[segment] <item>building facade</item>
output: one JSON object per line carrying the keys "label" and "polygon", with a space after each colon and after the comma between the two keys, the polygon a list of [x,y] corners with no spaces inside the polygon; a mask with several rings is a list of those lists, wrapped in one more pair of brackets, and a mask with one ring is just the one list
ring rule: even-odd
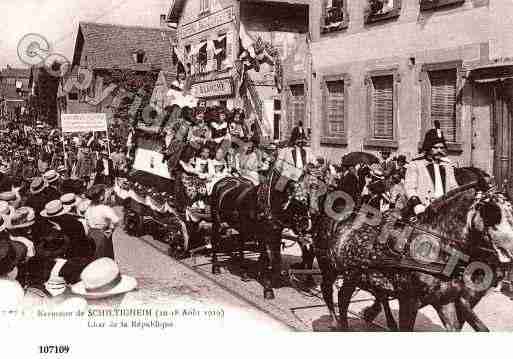
{"label": "building facade", "polygon": [[106,113],[108,123],[118,125],[122,123],[128,124],[129,117],[140,117],[145,106],[150,103],[159,73],[164,72],[170,77],[176,75],[175,68],[172,62],[172,44],[175,40],[175,30],[167,28],[154,28],[80,22],[78,30],[72,64],[72,71],[62,79],[59,90],[59,113],[75,114],[80,113]]}
{"label": "building facade", "polygon": [[[246,117],[257,119],[265,140],[287,140],[291,127],[301,118],[305,122],[305,116],[309,119],[304,101],[295,101],[284,86],[290,80],[298,86],[292,88],[300,96],[306,97],[305,91],[307,67],[309,53],[306,42],[308,30],[308,0],[288,1],[188,0],[175,0],[172,5],[167,20],[177,24],[177,49],[183,56],[191,82],[191,91],[194,95],[207,101],[207,105],[220,105],[232,109],[238,107],[245,109]],[[241,55],[244,51],[256,51],[258,55],[257,66],[246,67]]]}
{"label": "building facade", "polygon": [[438,119],[448,142],[450,157],[460,166],[476,166],[496,175],[499,181],[512,174],[511,149],[511,126],[508,121],[511,117],[511,96],[508,58],[513,56],[512,28],[513,6],[511,2],[499,0],[388,0],[384,1],[362,0],[322,0],[311,2],[309,14],[311,35],[312,71],[308,81],[311,91],[306,101],[312,117],[312,146],[316,152],[336,162],[346,153],[354,151],[376,152],[387,148],[394,154],[404,154],[410,159],[416,156],[425,133]]}
{"label": "building facade", "polygon": [[5,120],[13,120],[20,119],[27,109],[27,101],[29,94],[29,89],[30,69],[14,68],[7,65],[7,67],[0,71],[0,116]]}

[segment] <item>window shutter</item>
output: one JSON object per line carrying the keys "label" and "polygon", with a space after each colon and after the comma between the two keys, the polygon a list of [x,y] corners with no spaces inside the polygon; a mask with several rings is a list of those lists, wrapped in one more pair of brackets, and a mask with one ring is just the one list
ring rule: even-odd
{"label": "window shutter", "polygon": [[290,89],[288,105],[288,111],[287,122],[289,134],[293,127],[297,125],[299,121],[305,121],[305,90],[303,84],[298,84],[296,85],[290,85]]}
{"label": "window shutter", "polygon": [[445,137],[448,142],[456,142],[456,88],[456,70],[430,71],[431,93],[431,121],[439,120],[443,132]]}
{"label": "window shutter", "polygon": [[338,81],[328,81],[326,84],[326,88],[327,92],[326,96],[326,117],[328,133],[329,136],[336,135],[343,135],[345,131],[344,126],[344,82],[340,80]]}
{"label": "window shutter", "polygon": [[393,140],[394,136],[393,129],[393,76],[381,76],[372,78],[373,92],[373,110],[372,114],[373,134],[373,138],[378,139],[382,139]]}

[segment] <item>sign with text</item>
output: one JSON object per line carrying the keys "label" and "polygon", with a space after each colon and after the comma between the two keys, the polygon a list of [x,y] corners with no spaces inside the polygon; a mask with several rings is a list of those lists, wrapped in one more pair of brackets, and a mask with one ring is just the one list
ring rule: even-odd
{"label": "sign with text", "polygon": [[107,119],[105,113],[85,113],[81,114],[61,114],[61,125],[63,133],[70,132],[96,132],[107,131]]}
{"label": "sign with text", "polygon": [[234,16],[233,7],[230,7],[217,12],[190,23],[183,25],[180,30],[180,35],[181,39],[183,39],[204,31],[233,21]]}
{"label": "sign with text", "polygon": [[231,78],[225,78],[204,82],[196,83],[191,86],[191,92],[195,97],[202,98],[211,98],[229,96],[233,96],[233,83]]}

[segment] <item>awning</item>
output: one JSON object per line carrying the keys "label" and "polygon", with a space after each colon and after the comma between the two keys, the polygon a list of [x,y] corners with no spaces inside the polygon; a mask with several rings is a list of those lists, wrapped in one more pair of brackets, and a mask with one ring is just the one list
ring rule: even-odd
{"label": "awning", "polygon": [[486,83],[491,82],[502,81],[510,79],[513,79],[513,62],[509,62],[507,63],[497,63],[486,65],[482,65],[474,67],[469,69],[468,79],[474,82],[481,83]]}

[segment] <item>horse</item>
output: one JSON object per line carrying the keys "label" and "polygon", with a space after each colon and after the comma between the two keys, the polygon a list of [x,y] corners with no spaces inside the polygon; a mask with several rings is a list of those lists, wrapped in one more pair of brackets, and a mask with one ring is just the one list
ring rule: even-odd
{"label": "horse", "polygon": [[[371,224],[365,211],[340,221],[325,214],[316,220],[313,240],[322,277],[321,289],[334,325],[347,330],[347,310],[353,293],[357,287],[372,293],[377,301],[373,306],[379,310],[367,316],[367,320],[374,320],[383,303],[388,324],[391,329],[397,329],[387,301],[391,298],[399,300],[399,329],[403,331],[413,330],[417,312],[424,306],[433,305],[447,330],[460,330],[466,320],[476,329],[481,330],[485,327],[471,310],[486,293],[490,286],[497,285],[503,276],[502,265],[513,260],[513,212],[511,204],[503,195],[492,188],[486,192],[481,192],[477,182],[472,182],[454,190],[431,204],[423,214],[419,215],[418,223],[408,223],[402,220],[397,210],[389,210]],[[475,275],[470,278],[461,263],[446,274],[447,265],[455,252],[463,255],[472,264],[476,262],[484,263],[491,271],[485,273],[490,285],[481,287],[472,284],[478,278],[484,283],[483,276]],[[338,294],[339,319],[336,315],[333,300],[333,284],[340,275],[343,279],[343,284]],[[426,246],[420,251],[424,253],[419,260],[417,245],[428,233],[431,243],[426,254]],[[410,252],[416,256],[409,256]]]}
{"label": "horse", "polygon": [[[289,228],[299,235],[303,235],[311,229],[311,221],[309,207],[309,198],[307,193],[299,182],[287,179],[280,174],[271,164],[257,187],[252,182],[241,177],[226,177],[215,184],[212,191],[210,202],[212,217],[212,274],[220,274],[220,264],[218,258],[221,224],[226,223],[239,232],[240,236],[238,251],[242,271],[241,280],[249,280],[247,269],[244,265],[243,248],[248,239],[253,236],[258,244],[260,271],[264,289],[264,298],[270,300],[275,298],[273,287],[278,282],[281,275],[281,235],[284,228]],[[284,178],[286,183],[280,184]]]}

